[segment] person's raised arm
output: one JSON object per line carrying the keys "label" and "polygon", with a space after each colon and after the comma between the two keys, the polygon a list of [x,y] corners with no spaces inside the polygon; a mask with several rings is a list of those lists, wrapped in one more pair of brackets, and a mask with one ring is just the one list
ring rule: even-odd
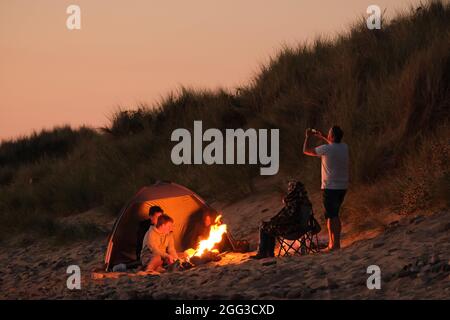
{"label": "person's raised arm", "polygon": [[327,137],[324,135],[323,134],[321,131],[317,130],[316,129],[317,133],[316,132],[315,136],[323,140],[328,144],[332,143],[330,142],[332,141],[329,141]]}
{"label": "person's raised arm", "polygon": [[309,128],[307,128],[305,134],[305,138],[303,146],[303,152],[305,155],[314,156],[318,156],[313,147],[310,146],[310,139],[309,139],[312,132],[313,131]]}

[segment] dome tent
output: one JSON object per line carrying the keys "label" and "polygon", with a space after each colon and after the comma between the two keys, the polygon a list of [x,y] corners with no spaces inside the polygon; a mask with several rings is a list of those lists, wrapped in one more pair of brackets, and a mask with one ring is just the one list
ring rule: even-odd
{"label": "dome tent", "polygon": [[105,267],[107,271],[114,266],[121,263],[130,264],[136,262],[136,254],[137,232],[141,221],[148,219],[148,214],[150,206],[159,206],[170,216],[174,219],[174,229],[173,233],[176,250],[180,252],[196,245],[193,241],[195,242],[196,238],[195,230],[198,230],[203,222],[203,217],[205,213],[211,214],[213,218],[217,216],[217,212],[212,208],[201,198],[191,190],[178,184],[169,182],[158,182],[151,186],[144,187],[134,196],[122,210],[114,225],[108,240],[105,258]]}

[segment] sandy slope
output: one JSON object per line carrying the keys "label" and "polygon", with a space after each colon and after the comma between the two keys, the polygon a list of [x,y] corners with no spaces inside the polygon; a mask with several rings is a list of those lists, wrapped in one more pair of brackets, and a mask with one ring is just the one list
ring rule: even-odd
{"label": "sandy slope", "polygon": [[[105,247],[105,239],[63,246],[59,246],[29,241],[5,245],[0,252],[2,267],[0,271],[0,298],[13,299],[70,298],[94,299],[165,298],[216,298],[220,299],[259,298],[269,299],[278,298],[300,299],[421,298],[449,299],[450,295],[450,211],[445,211],[401,218],[383,228],[375,228],[356,235],[349,232],[349,225],[344,230],[344,247],[341,251],[326,254],[268,259],[258,261],[248,260],[249,254],[228,253],[224,255],[221,261],[202,266],[186,271],[158,275],[114,274],[115,278],[92,279],[92,270],[101,266]],[[215,206],[223,210],[224,218],[236,238],[248,238],[255,246],[257,242],[257,228],[261,219],[269,217],[280,208],[280,195],[275,192],[262,192],[229,205],[216,203]],[[78,264],[82,270],[82,289],[71,291],[66,288],[66,267],[71,264]],[[379,265],[382,273],[382,290],[368,290],[366,285],[368,265]],[[110,227],[112,223],[100,214],[92,212],[70,219],[74,221],[90,219],[104,226]]]}

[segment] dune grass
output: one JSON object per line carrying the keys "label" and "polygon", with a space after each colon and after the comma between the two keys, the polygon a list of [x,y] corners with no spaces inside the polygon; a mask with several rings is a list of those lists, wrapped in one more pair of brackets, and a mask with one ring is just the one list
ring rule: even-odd
{"label": "dune grass", "polygon": [[448,206],[449,182],[448,152],[450,91],[450,4],[434,1],[417,10],[413,9],[384,24],[381,30],[368,30],[363,22],[356,23],[348,32],[332,40],[317,39],[312,45],[301,44],[294,48],[284,48],[245,85],[234,92],[219,89],[214,91],[181,87],[154,105],[140,105],[134,110],[123,109],[112,116],[110,125],[100,130],[59,128],[0,144],[0,230],[7,235],[25,231],[38,231],[46,235],[57,234],[56,228],[42,232],[42,217],[56,218],[84,211],[96,206],[106,206],[114,214],[142,186],[161,180],[171,180],[188,186],[208,199],[232,199],[252,193],[259,172],[258,167],[249,165],[223,166],[176,166],[171,163],[170,152],[174,144],[170,140],[171,132],[177,128],[192,129],[194,120],[203,120],[203,128],[280,128],[280,176],[295,177],[305,182],[310,192],[318,191],[320,175],[319,161],[300,155],[306,127],[313,127],[326,131],[332,124],[339,124],[345,131],[344,140],[350,145],[352,192],[363,198],[376,210],[382,207],[408,212],[438,204]]}

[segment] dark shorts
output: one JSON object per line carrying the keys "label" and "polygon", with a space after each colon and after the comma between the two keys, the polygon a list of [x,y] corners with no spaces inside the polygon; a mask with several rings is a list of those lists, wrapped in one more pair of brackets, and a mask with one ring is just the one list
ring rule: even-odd
{"label": "dark shorts", "polygon": [[323,192],[323,204],[325,209],[325,213],[324,214],[326,219],[328,219],[338,217],[340,208],[345,196],[346,192],[346,190],[342,190],[324,189]]}

